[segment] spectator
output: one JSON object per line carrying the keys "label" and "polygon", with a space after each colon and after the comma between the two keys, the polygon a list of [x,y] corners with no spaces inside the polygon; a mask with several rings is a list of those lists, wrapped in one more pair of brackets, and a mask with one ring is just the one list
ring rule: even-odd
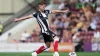
{"label": "spectator", "polygon": [[64,25],[64,24],[63,20],[60,16],[56,22],[55,22],[57,26],[57,31],[59,36],[62,37],[62,33]]}
{"label": "spectator", "polygon": [[93,7],[89,4],[87,4],[83,10],[84,10],[85,17],[86,17],[88,21],[91,21],[93,16],[93,11],[94,13]]}
{"label": "spectator", "polygon": [[63,31],[63,35],[61,41],[62,42],[72,42],[71,37],[72,37],[71,30],[69,29],[64,29]]}
{"label": "spectator", "polygon": [[39,35],[36,30],[33,30],[32,35],[31,33],[32,37],[32,41],[34,42],[38,42],[39,41],[38,37]]}
{"label": "spectator", "polygon": [[87,0],[82,1],[85,3],[89,3],[91,1]]}
{"label": "spectator", "polygon": [[100,32],[99,31],[95,31],[97,32],[94,32],[94,38],[92,40],[93,43],[97,43],[100,42]]}
{"label": "spectator", "polygon": [[8,39],[7,39],[9,43],[19,43],[19,41],[15,38],[17,37],[13,36],[13,35],[10,31],[8,34]]}
{"label": "spectator", "polygon": [[92,19],[91,24],[90,22],[90,27],[92,30],[96,30],[97,24],[97,23],[99,20],[99,18],[97,14],[96,13]]}
{"label": "spectator", "polygon": [[19,40],[23,43],[27,42],[27,38],[30,37],[29,33],[26,31],[25,31],[21,34],[21,39]]}
{"label": "spectator", "polygon": [[70,21],[70,18],[68,18],[64,20],[64,28],[67,29],[69,25]]}
{"label": "spectator", "polygon": [[79,33],[75,33],[77,34],[73,34],[75,35],[72,37],[74,45],[75,45],[75,51],[83,51],[83,40],[81,38]]}
{"label": "spectator", "polygon": [[59,0],[53,0],[53,4],[60,4],[61,1]]}
{"label": "spectator", "polygon": [[54,24],[50,25],[51,32],[52,30],[57,36],[58,34],[57,33],[56,26],[57,25]]}
{"label": "spectator", "polygon": [[69,0],[66,0],[60,4],[59,8],[60,10],[65,9],[70,9],[70,4]]}

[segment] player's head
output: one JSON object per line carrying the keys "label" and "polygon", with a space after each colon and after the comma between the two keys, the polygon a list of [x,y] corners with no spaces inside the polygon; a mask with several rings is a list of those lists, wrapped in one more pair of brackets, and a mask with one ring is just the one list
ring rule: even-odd
{"label": "player's head", "polygon": [[39,4],[39,10],[44,11],[46,4],[47,3],[42,2],[40,3]]}

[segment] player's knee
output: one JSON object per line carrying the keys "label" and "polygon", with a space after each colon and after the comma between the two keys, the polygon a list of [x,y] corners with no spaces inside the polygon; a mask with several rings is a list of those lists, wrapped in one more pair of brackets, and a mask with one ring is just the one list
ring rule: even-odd
{"label": "player's knee", "polygon": [[50,48],[50,45],[47,45],[47,48]]}
{"label": "player's knee", "polygon": [[59,41],[59,39],[56,35],[56,37],[54,37],[54,41]]}
{"label": "player's knee", "polygon": [[47,48],[50,48],[50,44],[47,44]]}
{"label": "player's knee", "polygon": [[51,43],[47,42],[46,45],[47,48],[50,48]]}

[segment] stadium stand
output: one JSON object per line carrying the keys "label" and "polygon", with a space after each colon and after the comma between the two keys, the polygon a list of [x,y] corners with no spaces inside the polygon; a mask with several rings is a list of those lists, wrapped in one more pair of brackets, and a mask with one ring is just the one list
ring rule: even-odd
{"label": "stadium stand", "polygon": [[[100,34],[99,36],[100,32],[100,13],[99,9],[100,11],[99,4],[95,1],[97,0],[89,1],[83,0],[85,1],[77,0],[74,1],[70,0],[71,1],[67,0],[63,1],[59,0],[54,0],[52,5],[56,5],[52,7],[54,8],[52,9],[58,9],[63,10],[68,9],[71,11],[67,13],[59,13],[55,15],[53,15],[49,17],[50,19],[50,29],[60,37],[60,42],[64,43],[63,42],[69,43],[72,42],[70,43],[74,42],[78,44],[82,43],[81,44],[81,48],[80,46],[81,49],[84,43],[100,42],[99,39],[100,41]],[[28,4],[31,6],[27,6],[19,12],[21,12],[22,13],[17,13],[15,16],[11,17],[11,18],[9,21],[7,21],[8,23],[3,24],[4,26],[4,32],[5,32],[18,24],[20,22],[12,24],[14,23],[10,21],[13,19],[12,18],[18,17],[20,17],[31,13],[35,11],[35,7],[34,9],[30,7],[32,7],[32,5],[37,6],[36,4],[39,4],[35,1],[33,2],[31,3],[33,4]],[[30,35],[28,39],[27,37],[26,43],[30,43],[31,41],[31,43],[38,42],[43,42],[43,36],[41,36],[41,34],[39,30],[40,30],[38,26],[39,25],[36,25],[35,30],[31,30],[34,32],[30,33]],[[17,42],[20,43],[20,41],[21,40],[17,39]],[[16,42],[15,38],[14,41]],[[27,8],[29,9],[24,9]],[[99,8],[98,10],[96,9]],[[77,51],[79,51],[78,49]],[[81,51],[83,51],[82,49]],[[77,50],[77,47],[76,48]]]}

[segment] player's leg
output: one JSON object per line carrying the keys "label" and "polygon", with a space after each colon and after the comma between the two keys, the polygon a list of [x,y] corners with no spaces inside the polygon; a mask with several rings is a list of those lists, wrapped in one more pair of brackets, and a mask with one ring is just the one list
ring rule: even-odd
{"label": "player's leg", "polygon": [[59,56],[58,49],[58,45],[59,39],[56,34],[55,34],[51,31],[49,31],[51,36],[53,37],[52,40],[53,38],[53,43],[54,51],[54,55],[52,56]]}
{"label": "player's leg", "polygon": [[46,42],[45,45],[41,46],[36,52],[38,54],[49,48],[51,44],[51,42]]}
{"label": "player's leg", "polygon": [[55,35],[53,44],[54,50],[54,55],[52,56],[59,56],[58,50],[58,46],[59,38],[56,36]]}
{"label": "player's leg", "polygon": [[47,49],[47,46],[43,45],[41,46],[40,47],[40,48],[36,50],[36,51],[32,53],[32,56],[38,56],[36,55],[42,52],[46,49]]}
{"label": "player's leg", "polygon": [[54,45],[54,51],[57,52],[58,52],[58,45],[59,39],[56,35],[54,38],[53,47]]}
{"label": "player's leg", "polygon": [[36,55],[42,52],[46,49],[50,47],[51,43],[51,42],[50,38],[49,40],[50,36],[46,34],[42,34],[44,38],[45,44],[46,45],[41,46],[36,52],[32,53],[32,56],[38,56]]}

